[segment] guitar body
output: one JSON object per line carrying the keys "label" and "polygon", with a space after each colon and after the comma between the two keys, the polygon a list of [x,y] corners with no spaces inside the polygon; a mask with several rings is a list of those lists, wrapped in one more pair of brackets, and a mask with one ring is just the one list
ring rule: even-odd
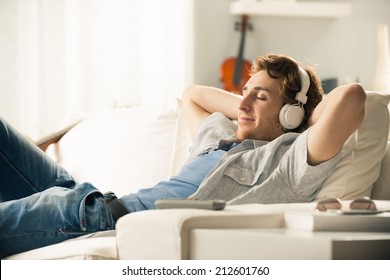
{"label": "guitar body", "polygon": [[[242,18],[241,23],[236,23],[236,28],[240,27],[241,33],[241,38],[238,55],[234,57],[226,59],[221,66],[220,71],[220,78],[223,85],[223,89],[236,94],[242,94],[242,88],[250,78],[250,74],[251,63],[243,58],[243,54],[245,38],[246,30],[248,27],[247,21],[249,16],[243,15]],[[251,27],[249,24],[249,30]]]}
{"label": "guitar body", "polygon": [[[220,76],[223,83],[223,89],[230,92],[237,94],[242,94],[242,88],[250,78],[250,74],[251,63],[246,60],[239,61],[236,57],[232,57],[225,60],[221,66],[220,71]],[[239,76],[239,80],[237,84],[234,79],[235,75],[235,71],[238,63],[240,63],[242,67],[238,67],[242,70],[238,74]]]}

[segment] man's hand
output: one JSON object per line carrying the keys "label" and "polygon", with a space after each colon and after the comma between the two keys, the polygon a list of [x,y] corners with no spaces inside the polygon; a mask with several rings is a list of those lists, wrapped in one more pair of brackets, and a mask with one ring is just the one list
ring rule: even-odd
{"label": "man's hand", "polygon": [[186,119],[192,137],[194,136],[198,128],[205,118],[215,112],[220,112],[232,120],[237,118],[239,103],[242,98],[240,95],[233,94],[223,90],[216,88],[204,86],[189,86],[183,93],[183,104],[185,109]]}

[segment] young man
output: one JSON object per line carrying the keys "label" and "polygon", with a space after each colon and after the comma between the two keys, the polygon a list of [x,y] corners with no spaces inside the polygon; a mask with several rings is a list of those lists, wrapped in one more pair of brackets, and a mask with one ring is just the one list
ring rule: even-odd
{"label": "young man", "polygon": [[243,96],[236,95],[214,88],[198,86],[189,87],[182,96],[193,141],[189,159],[178,174],[169,180],[161,182],[152,188],[141,190],[135,194],[130,194],[118,199],[112,194],[103,195],[90,183],[76,183],[66,171],[48,159],[41,151],[24,139],[3,120],[0,124],[0,258],[20,252],[56,243],[96,231],[114,229],[116,220],[126,213],[154,208],[156,199],[174,197],[188,197],[200,199],[222,198],[231,204],[256,202],[261,203],[303,202],[313,201],[323,181],[333,170],[339,158],[339,152],[347,138],[360,124],[364,116],[365,92],[359,84],[353,84],[338,88],[320,103],[322,92],[319,80],[311,69],[302,70],[292,58],[281,55],[266,55],[255,60],[252,69],[252,76],[243,89]]}

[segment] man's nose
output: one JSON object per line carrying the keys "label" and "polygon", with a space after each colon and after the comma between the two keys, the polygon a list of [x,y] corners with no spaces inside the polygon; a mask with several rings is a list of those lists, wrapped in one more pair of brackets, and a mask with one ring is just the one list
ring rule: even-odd
{"label": "man's nose", "polygon": [[246,97],[245,95],[239,104],[239,110],[247,111],[250,110],[250,95],[246,95]]}

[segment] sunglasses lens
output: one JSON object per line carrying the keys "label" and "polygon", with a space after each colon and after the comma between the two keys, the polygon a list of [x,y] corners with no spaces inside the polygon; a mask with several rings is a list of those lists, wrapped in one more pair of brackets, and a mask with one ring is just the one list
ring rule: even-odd
{"label": "sunglasses lens", "polygon": [[358,210],[377,210],[377,208],[375,204],[371,199],[365,198],[360,198],[351,202],[350,207],[351,209]]}
{"label": "sunglasses lens", "polygon": [[316,209],[320,211],[325,211],[329,209],[333,210],[337,210],[342,208],[342,204],[341,203],[338,199],[334,198],[326,198],[328,199],[321,200],[317,205]]}

